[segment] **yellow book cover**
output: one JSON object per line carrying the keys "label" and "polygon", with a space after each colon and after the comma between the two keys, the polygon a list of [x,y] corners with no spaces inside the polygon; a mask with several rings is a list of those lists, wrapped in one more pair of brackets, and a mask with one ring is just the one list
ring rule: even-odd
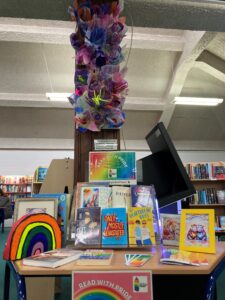
{"label": "yellow book cover", "polygon": [[142,246],[155,244],[155,236],[153,223],[153,219],[152,208],[148,207],[129,207],[127,213],[128,211],[128,219],[129,241],[129,245],[132,246]]}

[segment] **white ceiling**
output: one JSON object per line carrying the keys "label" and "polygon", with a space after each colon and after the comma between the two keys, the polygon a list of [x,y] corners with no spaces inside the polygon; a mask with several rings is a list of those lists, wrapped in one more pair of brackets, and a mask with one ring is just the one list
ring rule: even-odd
{"label": "white ceiling", "polygon": [[[176,141],[207,141],[211,148],[213,143],[215,150],[225,149],[225,103],[215,108],[185,107],[176,107],[170,103],[174,97],[179,95],[190,96],[202,96],[225,97],[225,34],[209,31],[189,31],[185,29],[145,28],[134,26],[132,46],[127,64],[128,70],[126,78],[129,84],[129,92],[125,106],[127,113],[127,121],[123,128],[123,135],[126,140],[143,140],[148,131],[160,120],[165,123],[172,138]],[[74,69],[74,52],[69,43],[69,35],[74,29],[74,23],[69,21],[28,19],[4,17],[0,17],[0,114],[4,117],[0,118],[0,138],[66,138],[73,138],[73,129],[72,125],[73,113],[70,103],[50,103],[45,96],[45,92],[72,92],[74,87],[73,79]],[[131,27],[130,27],[125,41],[128,53],[131,45]]]}

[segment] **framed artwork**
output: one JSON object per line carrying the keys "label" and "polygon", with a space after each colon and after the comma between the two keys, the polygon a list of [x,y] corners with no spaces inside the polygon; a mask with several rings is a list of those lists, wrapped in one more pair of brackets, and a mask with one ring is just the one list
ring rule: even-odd
{"label": "framed artwork", "polygon": [[183,209],[181,215],[180,245],[180,250],[210,253],[216,253],[215,236],[215,214],[213,209]]}
{"label": "framed artwork", "polygon": [[162,240],[164,245],[180,246],[179,245],[180,235],[180,218],[181,216],[177,214],[160,214],[162,226]]}
{"label": "framed artwork", "polygon": [[135,270],[125,271],[119,270],[117,271],[74,271],[72,274],[72,300],[78,300],[87,299],[92,300],[99,299],[103,300],[122,299],[134,299],[151,300],[153,299],[152,282],[152,275],[151,271],[145,271]]}
{"label": "framed artwork", "polygon": [[55,218],[57,218],[58,206],[58,199],[56,198],[19,198],[15,200],[14,217],[14,221],[15,223],[18,219],[27,214],[38,213],[47,213]]}

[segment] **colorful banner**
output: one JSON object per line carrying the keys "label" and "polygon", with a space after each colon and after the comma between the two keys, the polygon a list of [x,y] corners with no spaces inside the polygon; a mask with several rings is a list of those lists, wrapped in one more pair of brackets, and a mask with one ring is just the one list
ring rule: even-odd
{"label": "colorful banner", "polygon": [[107,152],[89,152],[89,182],[107,182],[119,184],[136,184],[136,161],[135,152],[127,151],[117,151]]}
{"label": "colorful banner", "polygon": [[72,275],[72,300],[132,300],[130,299],[153,300],[152,283],[152,276],[151,271],[123,271],[120,270],[116,271],[74,271]]}

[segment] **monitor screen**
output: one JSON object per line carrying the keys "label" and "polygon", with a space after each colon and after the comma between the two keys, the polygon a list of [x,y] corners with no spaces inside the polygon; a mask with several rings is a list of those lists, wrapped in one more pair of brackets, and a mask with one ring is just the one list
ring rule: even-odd
{"label": "monitor screen", "polygon": [[163,123],[161,122],[154,127],[146,137],[147,142],[151,150],[152,154],[143,158],[137,162],[138,178],[138,184],[149,185],[154,184],[158,200],[159,208],[175,202],[193,194],[195,190],[189,178],[178,154]]}

